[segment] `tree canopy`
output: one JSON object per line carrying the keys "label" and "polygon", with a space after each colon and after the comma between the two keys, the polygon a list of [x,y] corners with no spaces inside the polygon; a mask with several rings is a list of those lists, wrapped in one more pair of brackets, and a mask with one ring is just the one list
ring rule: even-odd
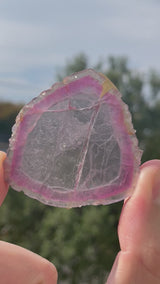
{"label": "tree canopy", "polygon": [[[105,206],[90,206],[72,209],[65,209],[49,207],[27,197],[22,193],[18,193],[10,189],[9,193],[5,201],[0,210],[0,239],[14,243],[27,248],[45,257],[56,265],[59,273],[59,283],[68,283],[73,284],[84,283],[104,283],[105,276],[110,269],[119,247],[116,231],[120,212],[122,206],[122,202],[116,204]],[[147,74],[133,70],[129,66],[128,58],[122,57],[115,57],[111,56],[104,62],[98,62],[94,68],[105,73],[123,94],[123,100],[127,103],[132,115],[134,127],[136,129],[140,147],[143,151],[142,162],[155,158],[160,159],[160,149],[159,145],[160,141],[160,74],[155,70],[148,70]],[[1,136],[6,142],[11,134],[11,126],[13,125],[15,117],[21,106],[19,106],[8,103],[0,103],[0,130]],[[89,67],[88,57],[84,54],[80,54],[66,64],[61,73],[56,76],[59,79],[72,73]]]}

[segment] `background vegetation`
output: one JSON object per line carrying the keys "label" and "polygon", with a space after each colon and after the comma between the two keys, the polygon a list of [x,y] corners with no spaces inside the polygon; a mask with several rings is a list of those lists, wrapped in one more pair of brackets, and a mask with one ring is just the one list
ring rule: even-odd
{"label": "background vegetation", "polygon": [[[68,283],[72,284],[85,283],[103,283],[107,273],[111,268],[115,256],[119,249],[117,237],[117,226],[122,203],[123,202],[107,206],[100,206],[96,207],[92,206],[74,209],[66,209],[54,208],[41,204],[37,201],[29,198],[20,193],[10,190],[8,195],[0,210],[0,239],[25,247],[41,255],[54,263],[57,267],[59,274],[59,283]],[[123,95],[123,100],[127,103],[132,114],[134,127],[137,131],[140,147],[144,151],[142,161],[156,158],[160,160],[160,76],[156,70],[150,70],[146,73],[136,72],[130,68],[127,58],[123,57],[110,57],[104,62],[98,62],[94,69],[102,72],[108,76],[120,90]],[[11,134],[11,129],[21,105],[0,102],[0,142],[7,142]],[[59,80],[65,76],[77,71],[88,68],[88,60],[85,54],[80,54],[71,61],[67,63],[65,68],[57,77]]]}

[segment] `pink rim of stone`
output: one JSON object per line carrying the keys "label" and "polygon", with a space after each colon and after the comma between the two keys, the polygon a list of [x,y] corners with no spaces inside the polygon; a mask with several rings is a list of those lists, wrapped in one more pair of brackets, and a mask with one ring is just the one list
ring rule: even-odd
{"label": "pink rim of stone", "polygon": [[[27,195],[49,205],[68,208],[89,205],[109,204],[119,201],[131,195],[135,187],[138,175],[142,152],[138,147],[138,142],[131,121],[131,116],[128,110],[128,106],[121,100],[121,94],[108,78],[92,69],[88,69],[74,74],[64,79],[62,83],[56,83],[48,90],[43,92],[24,107],[22,109],[18,115],[14,126],[6,159],[4,164],[6,181],[17,191],[23,191]],[[66,165],[66,171],[71,167],[71,173],[64,173],[67,184],[70,184],[71,175],[73,180],[71,186],[65,187],[65,179],[63,182],[63,174],[58,171],[58,178],[51,173],[57,171],[56,167],[60,161]],[[43,139],[45,135],[39,136],[41,143],[39,142],[36,130],[40,128],[45,134],[48,128],[53,127],[51,119],[53,115],[53,124],[57,123],[58,126],[54,128],[56,133],[51,140],[52,131],[47,139]],[[108,131],[105,132],[105,123],[107,129],[111,130],[111,135],[107,141],[103,141],[105,146],[97,145],[98,141],[102,142],[103,135],[107,135]],[[55,136],[59,137],[59,142],[56,146],[50,144],[55,140]],[[78,100],[83,104],[89,104],[82,107],[79,105],[74,106],[73,101],[78,104]],[[73,155],[77,155],[77,164],[73,165]],[[68,156],[68,165],[65,158],[71,150],[71,157]],[[73,140],[69,137],[63,135],[70,132]],[[46,158],[43,164],[41,160],[46,152]],[[45,175],[46,166],[52,169],[50,174],[48,169]],[[95,163],[97,163],[103,166],[101,171]],[[89,150],[95,148],[100,153],[97,157],[95,150]],[[46,127],[43,126],[43,121],[46,117]],[[102,124],[98,124],[101,118],[104,120]],[[67,146],[63,141],[69,141]],[[59,150],[63,146],[68,148]],[[108,171],[111,178],[107,177]],[[58,130],[62,132],[60,137]],[[119,168],[116,163],[116,158],[119,165]],[[53,147],[55,152],[50,151]],[[52,163],[51,156],[53,156],[53,164]],[[49,149],[49,154],[45,149]],[[58,158],[58,163],[54,162]],[[95,132],[100,131],[99,135]],[[94,135],[96,141],[94,144]],[[60,165],[59,168],[65,168]],[[41,178],[44,173],[44,179]],[[86,123],[82,120],[86,119]],[[43,141],[45,146],[43,149]],[[77,143],[81,143],[80,147]],[[47,165],[51,162],[51,166]]]}

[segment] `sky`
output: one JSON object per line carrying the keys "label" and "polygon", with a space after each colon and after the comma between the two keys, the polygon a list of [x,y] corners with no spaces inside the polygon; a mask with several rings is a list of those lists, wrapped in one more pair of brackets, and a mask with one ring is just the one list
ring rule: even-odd
{"label": "sky", "polygon": [[27,103],[42,91],[50,87],[56,80],[56,74],[65,66],[67,61],[82,52],[88,56],[89,60],[89,67],[93,67],[100,59],[105,60],[109,55],[118,56],[127,56],[129,60],[131,68],[145,72],[152,68],[160,72],[160,0],[56,0],[0,0],[0,101],[7,101]]}

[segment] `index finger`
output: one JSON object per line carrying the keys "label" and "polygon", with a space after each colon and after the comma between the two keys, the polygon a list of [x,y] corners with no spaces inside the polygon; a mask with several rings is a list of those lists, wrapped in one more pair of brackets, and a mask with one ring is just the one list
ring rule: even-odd
{"label": "index finger", "polygon": [[6,157],[6,153],[1,151],[0,152],[0,206],[1,206],[8,192],[8,189],[9,185],[5,182],[4,177],[4,172],[3,163]]}

